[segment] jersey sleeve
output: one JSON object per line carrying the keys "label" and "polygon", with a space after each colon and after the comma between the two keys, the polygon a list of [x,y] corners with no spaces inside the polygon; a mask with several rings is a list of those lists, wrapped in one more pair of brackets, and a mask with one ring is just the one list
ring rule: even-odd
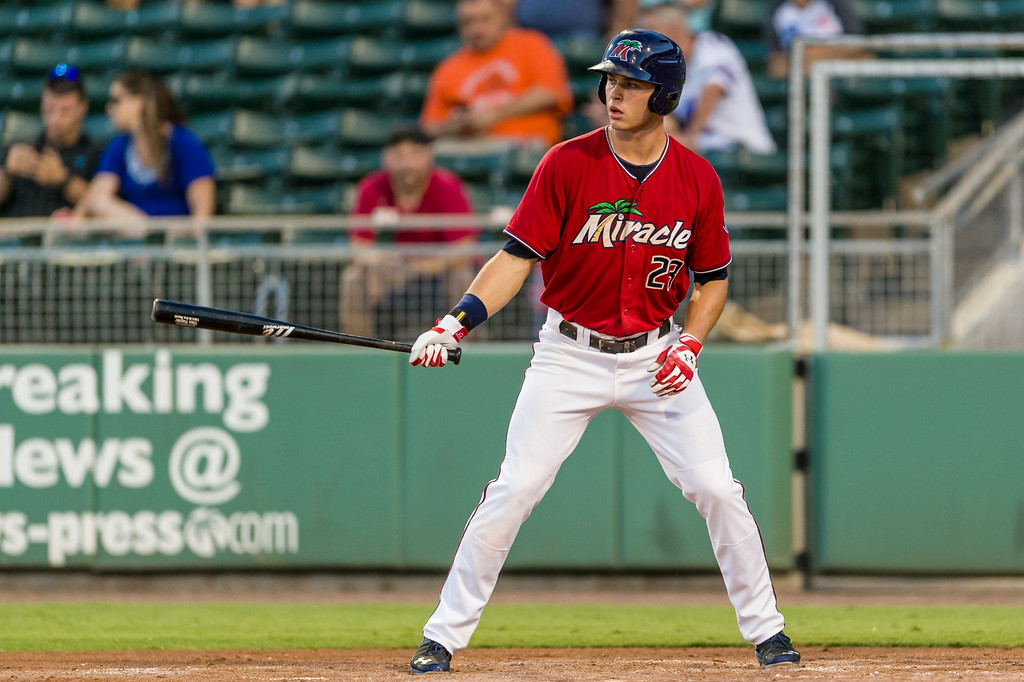
{"label": "jersey sleeve", "polygon": [[702,199],[694,231],[693,240],[686,256],[686,266],[695,273],[706,273],[721,269],[731,262],[728,231],[724,219],[724,200],[721,184],[717,175],[709,165],[701,172],[702,182]]}
{"label": "jersey sleeve", "polygon": [[546,258],[557,248],[560,240],[565,203],[565,194],[558,167],[558,150],[562,147],[558,144],[547,152],[535,170],[524,195],[505,230],[506,235],[514,238],[532,251],[540,258]]}

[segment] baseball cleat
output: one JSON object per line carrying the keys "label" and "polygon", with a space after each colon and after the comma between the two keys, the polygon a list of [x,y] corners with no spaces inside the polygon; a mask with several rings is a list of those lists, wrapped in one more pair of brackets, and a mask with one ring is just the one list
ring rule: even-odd
{"label": "baseball cleat", "polygon": [[414,654],[410,663],[410,671],[414,674],[437,673],[449,673],[451,654],[440,644],[432,640],[424,638]]}
{"label": "baseball cleat", "polygon": [[762,668],[767,668],[782,664],[799,664],[801,655],[793,648],[791,640],[781,631],[764,642],[755,646],[755,656]]}

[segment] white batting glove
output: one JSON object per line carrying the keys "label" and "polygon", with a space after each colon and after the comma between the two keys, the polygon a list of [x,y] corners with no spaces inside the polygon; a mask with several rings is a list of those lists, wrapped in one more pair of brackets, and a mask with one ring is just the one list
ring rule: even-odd
{"label": "white batting glove", "polygon": [[679,344],[666,348],[648,368],[648,372],[657,372],[650,381],[651,389],[657,396],[661,397],[679,394],[690,384],[696,371],[697,358],[702,348],[700,341],[690,334],[682,334],[679,339]]}
{"label": "white batting glove", "polygon": [[414,366],[435,367],[444,366],[448,358],[448,349],[456,347],[458,342],[468,334],[466,327],[450,314],[436,321],[436,326],[420,335],[414,344],[410,352],[410,364]]}

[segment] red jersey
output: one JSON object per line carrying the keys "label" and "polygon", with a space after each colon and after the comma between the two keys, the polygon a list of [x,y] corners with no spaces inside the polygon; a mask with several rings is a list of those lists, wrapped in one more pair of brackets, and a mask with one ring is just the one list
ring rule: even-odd
{"label": "red jersey", "polygon": [[642,183],[631,176],[612,152],[604,128],[553,146],[540,162],[505,232],[540,256],[544,286],[541,302],[562,314],[565,319],[606,335],[626,336],[654,329],[675,313],[689,289],[689,270],[699,273],[716,271],[731,263],[721,184],[710,163],[669,136],[665,154]]}
{"label": "red jersey", "polygon": [[[471,204],[460,180],[456,175],[444,169],[434,168],[431,173],[426,189],[418,207],[407,213],[416,214],[467,214],[473,212]],[[354,211],[355,215],[369,215],[378,207],[396,208],[394,195],[387,173],[383,171],[376,171],[365,177],[358,185]],[[465,237],[478,235],[479,230],[470,228],[432,230],[399,230],[393,232],[394,242],[403,244],[451,242]],[[354,238],[375,239],[375,232],[368,230],[353,230],[351,234]]]}

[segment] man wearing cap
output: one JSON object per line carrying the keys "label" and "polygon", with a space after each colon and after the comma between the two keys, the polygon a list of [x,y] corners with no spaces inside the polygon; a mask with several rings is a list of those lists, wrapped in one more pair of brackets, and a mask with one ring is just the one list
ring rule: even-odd
{"label": "man wearing cap", "polygon": [[0,150],[0,217],[8,218],[49,216],[60,210],[73,206],[83,194],[96,169],[102,149],[83,130],[83,121],[88,112],[88,105],[79,71],[74,65],[58,64],[51,71],[42,91],[41,106],[43,130],[34,141],[14,143]]}

